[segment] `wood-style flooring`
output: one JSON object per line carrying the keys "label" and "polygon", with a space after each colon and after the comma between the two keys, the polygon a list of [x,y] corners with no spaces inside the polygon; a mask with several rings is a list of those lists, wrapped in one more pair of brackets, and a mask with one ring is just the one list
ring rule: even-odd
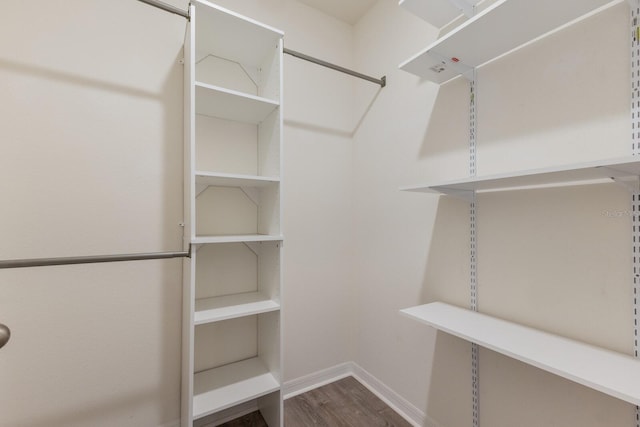
{"label": "wood-style flooring", "polygon": [[[288,399],[284,403],[284,427],[308,427],[312,426],[325,427],[411,427],[411,425],[353,377],[348,377]],[[256,412],[224,424],[220,427],[267,427],[260,414]]]}

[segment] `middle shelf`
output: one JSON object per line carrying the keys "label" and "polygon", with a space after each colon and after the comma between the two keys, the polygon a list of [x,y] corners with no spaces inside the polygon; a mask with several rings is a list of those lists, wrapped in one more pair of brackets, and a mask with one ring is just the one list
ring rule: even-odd
{"label": "middle shelf", "polygon": [[247,123],[257,124],[263,121],[272,112],[280,105],[277,101],[266,98],[196,81],[195,86],[195,107],[198,114],[230,120]]}
{"label": "middle shelf", "polygon": [[248,292],[246,293],[199,299],[195,300],[194,324],[197,325],[221,321],[279,310],[280,306],[279,302],[259,292]]}
{"label": "middle shelf", "polygon": [[453,335],[588,387],[636,405],[640,405],[640,360],[633,357],[604,349],[465,309],[438,302],[401,310],[401,314]]}
{"label": "middle shelf", "polygon": [[584,184],[598,182],[611,182],[616,180],[628,183],[634,182],[637,187],[640,171],[640,161],[635,157],[624,157],[602,161],[579,163],[575,164],[508,173],[475,177],[470,177],[463,179],[400,188],[404,191],[435,193],[459,196],[465,196],[472,192],[495,191],[519,188],[525,188],[563,185]]}

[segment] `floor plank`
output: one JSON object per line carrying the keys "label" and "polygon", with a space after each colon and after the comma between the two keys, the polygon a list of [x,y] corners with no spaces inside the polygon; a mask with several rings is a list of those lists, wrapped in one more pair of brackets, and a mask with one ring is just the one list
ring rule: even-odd
{"label": "floor plank", "polygon": [[[284,427],[411,427],[411,425],[353,377],[348,377],[293,397],[284,401]],[[221,425],[220,427],[263,427],[267,426],[258,411],[246,416]]]}
{"label": "floor plank", "polygon": [[256,412],[251,413],[223,424],[218,427],[268,427],[260,412],[256,411]]}
{"label": "floor plank", "polygon": [[284,421],[285,427],[304,427],[308,426],[331,427],[411,427],[411,425],[353,377],[348,377],[343,379],[294,397],[285,401]]}

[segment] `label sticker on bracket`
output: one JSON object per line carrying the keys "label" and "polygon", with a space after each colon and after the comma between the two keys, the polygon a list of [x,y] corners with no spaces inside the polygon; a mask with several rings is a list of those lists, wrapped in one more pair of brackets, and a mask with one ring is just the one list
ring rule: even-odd
{"label": "label sticker on bracket", "polygon": [[436,73],[440,73],[446,70],[446,63],[444,62],[439,63],[441,64],[437,64],[431,67],[430,66],[430,70]]}

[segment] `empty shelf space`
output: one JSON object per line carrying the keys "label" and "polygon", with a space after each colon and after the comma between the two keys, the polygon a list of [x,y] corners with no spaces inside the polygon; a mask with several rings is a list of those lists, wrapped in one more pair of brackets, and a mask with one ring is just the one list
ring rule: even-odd
{"label": "empty shelf space", "polygon": [[555,185],[584,184],[596,182],[610,182],[614,180],[626,181],[631,180],[635,181],[637,186],[637,179],[640,174],[640,160],[632,156],[619,159],[584,163],[510,173],[493,175],[482,177],[475,177],[453,181],[400,188],[404,191],[435,193],[454,195],[464,195],[471,192],[494,191],[509,189],[541,187]]}
{"label": "empty shelf space", "polygon": [[280,39],[284,36],[284,32],[209,2],[201,0],[195,0],[191,3],[196,6],[197,38],[198,49],[205,51],[245,64],[259,65],[266,55],[275,50]]}
{"label": "empty shelf space", "polygon": [[276,241],[282,241],[282,235],[270,235],[252,234],[250,235],[231,235],[209,236],[197,236],[192,240],[191,244],[204,244],[227,243],[257,242]]}
{"label": "empty shelf space", "polygon": [[195,180],[197,185],[217,186],[236,187],[261,187],[281,182],[278,177],[268,177],[238,174],[216,173],[212,173],[200,171],[195,171]]}
{"label": "empty shelf space", "polygon": [[632,357],[520,325],[468,310],[437,302],[401,310],[402,314],[440,330],[575,382],[636,405],[640,404],[640,361]]}
{"label": "empty shelf space", "polygon": [[280,303],[259,292],[246,293],[201,299],[195,300],[195,308],[194,321],[195,325],[216,322],[246,316],[270,312],[280,310]]}
{"label": "empty shelf space", "polygon": [[591,12],[602,6],[617,3],[610,0],[584,0],[573,2],[568,2],[553,0],[500,0],[495,3],[432,44],[409,60],[400,65],[401,69],[438,83],[442,83],[511,51]]}
{"label": "empty shelf space", "polygon": [[246,123],[257,124],[266,119],[268,115],[278,107],[279,103],[273,100],[224,88],[199,82],[195,82],[195,103],[196,113],[208,116]]}
{"label": "empty shelf space", "polygon": [[468,10],[471,10],[481,0],[460,0],[456,1],[450,0],[400,0],[400,6],[438,28],[442,27],[449,23],[467,11],[456,5],[456,3],[460,4]]}
{"label": "empty shelf space", "polygon": [[280,384],[259,358],[253,358],[194,374],[193,417],[197,419],[254,399],[279,390]]}

